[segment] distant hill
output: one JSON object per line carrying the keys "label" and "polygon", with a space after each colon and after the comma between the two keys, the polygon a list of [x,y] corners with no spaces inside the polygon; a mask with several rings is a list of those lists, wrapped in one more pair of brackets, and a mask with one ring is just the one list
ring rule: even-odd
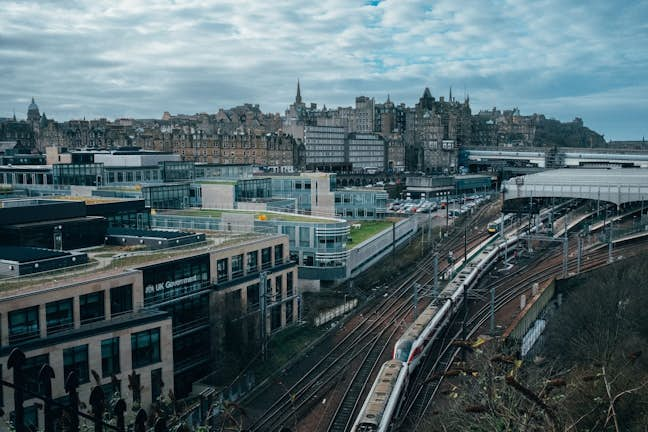
{"label": "distant hill", "polygon": [[536,123],[536,130],[533,145],[539,147],[554,147],[552,146],[562,147],[599,148],[608,146],[603,136],[592,130],[584,126],[582,119],[577,117],[571,122],[564,123],[554,119],[548,119],[543,116],[539,116]]}

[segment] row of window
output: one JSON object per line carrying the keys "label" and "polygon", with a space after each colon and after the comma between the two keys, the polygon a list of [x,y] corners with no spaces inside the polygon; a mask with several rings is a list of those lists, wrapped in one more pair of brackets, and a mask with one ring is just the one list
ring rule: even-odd
{"label": "row of window", "polygon": [[[157,328],[131,334],[131,357],[133,369],[144,367],[157,363],[161,361],[160,342],[160,329]],[[89,344],[84,344],[77,346],[63,349],[63,377],[67,377],[72,370],[76,373],[80,384],[90,383]],[[101,374],[102,378],[109,378],[123,371],[120,362],[120,337],[114,337],[101,341],[100,347],[101,351]],[[22,370],[27,390],[33,393],[39,393],[38,380],[40,368],[45,364],[50,364],[50,354],[47,353],[27,358],[23,366]]]}
{"label": "row of window", "polygon": [[[255,273],[259,271],[259,251],[261,260],[260,263],[262,270],[269,269],[273,266],[272,255],[272,247],[267,247],[260,250],[250,251],[245,254],[245,272],[244,269],[244,254],[235,255],[229,258],[218,259],[216,264],[217,270],[217,283],[223,283],[242,276]],[[283,264],[283,244],[278,244],[274,246],[274,265],[279,265]],[[229,272],[229,266],[231,260],[231,275]]]}
{"label": "row of window", "polygon": [[[277,302],[281,302],[284,298],[283,293],[283,275],[278,275],[274,281],[274,290],[273,287],[272,279],[268,279],[266,283],[267,303],[272,304]],[[247,311],[251,312],[259,309],[260,297],[260,287],[259,282],[246,286],[247,304]],[[289,271],[286,275],[286,294],[285,298],[290,298],[294,296],[293,273]],[[277,307],[276,309],[281,309]]]}
{"label": "row of window", "polygon": [[[9,312],[8,316],[9,344],[17,343],[40,338],[41,323],[39,313],[39,305],[33,306]],[[47,336],[73,328],[75,320],[73,304],[73,297],[44,304]],[[79,321],[82,325],[106,319],[105,302],[105,290],[79,296]],[[128,285],[112,288],[109,290],[110,316],[114,317],[133,310],[132,285]]]}

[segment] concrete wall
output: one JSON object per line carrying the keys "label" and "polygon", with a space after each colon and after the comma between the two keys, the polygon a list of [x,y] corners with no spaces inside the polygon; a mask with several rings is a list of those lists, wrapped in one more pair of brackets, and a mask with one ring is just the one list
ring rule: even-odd
{"label": "concrete wall", "polygon": [[231,184],[201,184],[202,208],[223,209],[234,209],[235,193],[235,185]]}
{"label": "concrete wall", "polygon": [[[349,255],[347,268],[349,277],[353,277],[369,267],[388,254],[392,253],[393,239],[393,233],[391,228],[363,242],[351,250]],[[417,227],[417,223],[415,218],[411,217],[396,223],[395,230],[396,247],[409,239],[416,233]]]}

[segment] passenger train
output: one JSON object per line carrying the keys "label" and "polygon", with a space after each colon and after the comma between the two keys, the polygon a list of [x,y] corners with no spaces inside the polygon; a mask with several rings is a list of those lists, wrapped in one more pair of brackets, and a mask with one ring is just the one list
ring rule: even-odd
{"label": "passenger train", "polygon": [[[519,237],[516,233],[504,241],[496,242],[496,237],[490,237],[477,247],[468,258],[468,263],[464,266],[457,265],[459,272],[446,286],[435,301],[426,307],[395,344],[392,359],[383,365],[352,427],[352,432],[385,432],[389,430],[393,417],[398,411],[402,393],[407,386],[408,379],[431,347],[433,342],[462,304],[465,290],[471,289],[494,264],[502,251],[513,246],[518,242]],[[548,212],[542,212],[541,219],[548,217]],[[496,227],[499,231],[500,224],[498,219]]]}

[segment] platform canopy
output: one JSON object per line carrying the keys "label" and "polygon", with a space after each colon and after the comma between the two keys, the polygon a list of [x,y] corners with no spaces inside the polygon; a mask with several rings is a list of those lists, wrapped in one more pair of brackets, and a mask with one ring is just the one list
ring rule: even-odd
{"label": "platform canopy", "polygon": [[509,200],[525,198],[574,198],[606,201],[618,205],[633,202],[648,200],[648,169],[634,168],[602,169],[578,169],[564,169],[550,170],[539,173],[511,178],[503,183],[504,195],[505,200]]}

